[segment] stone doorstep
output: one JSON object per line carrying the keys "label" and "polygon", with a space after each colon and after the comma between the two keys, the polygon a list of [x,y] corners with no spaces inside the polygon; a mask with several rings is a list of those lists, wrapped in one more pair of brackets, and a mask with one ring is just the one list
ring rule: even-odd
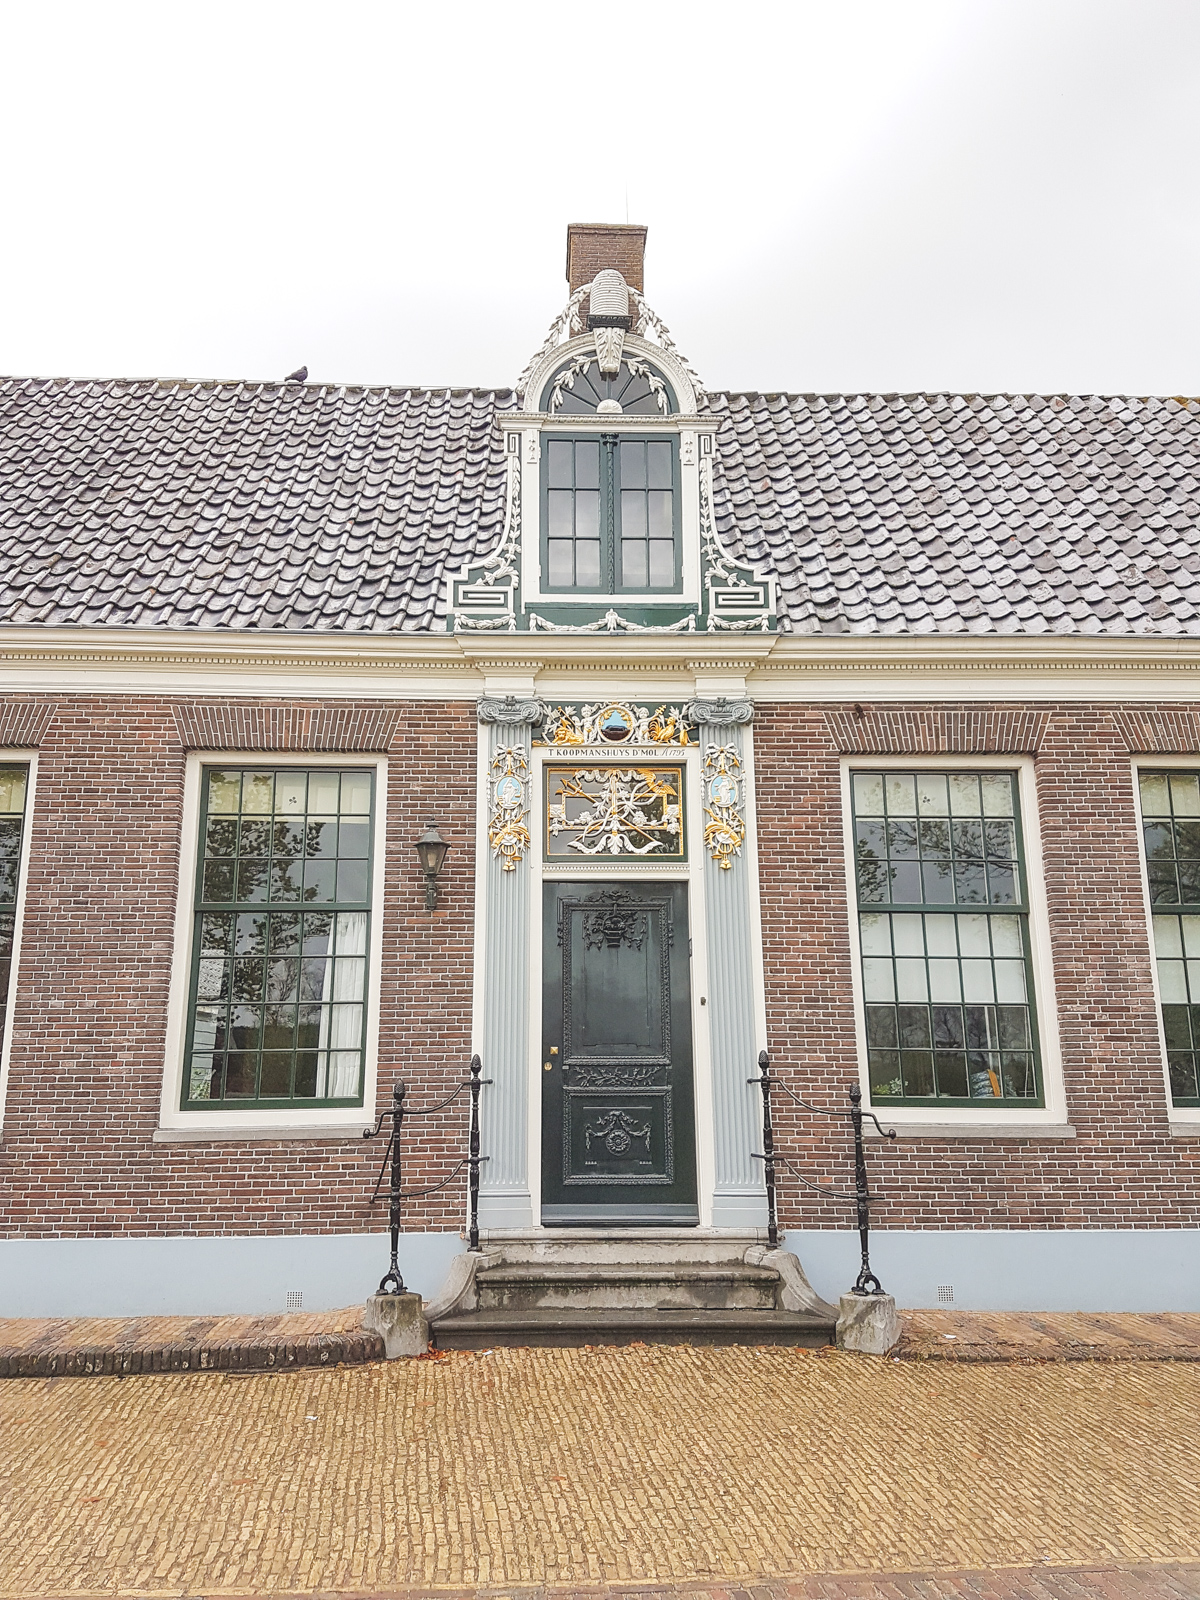
{"label": "stone doorstep", "polygon": [[638,1343],[688,1345],[776,1345],[816,1348],[832,1345],[834,1323],[823,1317],[765,1309],[729,1309],[705,1310],[688,1307],[625,1310],[616,1307],[574,1311],[547,1308],[528,1311],[488,1310],[460,1313],[431,1323],[433,1342],[440,1349],[613,1346]]}

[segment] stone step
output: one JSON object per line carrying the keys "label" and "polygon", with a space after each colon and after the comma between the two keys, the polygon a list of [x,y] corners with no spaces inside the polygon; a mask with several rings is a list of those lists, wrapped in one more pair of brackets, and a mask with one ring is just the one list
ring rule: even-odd
{"label": "stone step", "polygon": [[433,1341],[438,1349],[485,1349],[499,1347],[580,1347],[588,1345],[626,1345],[640,1342],[679,1345],[779,1345],[814,1348],[834,1343],[834,1322],[822,1317],[771,1310],[610,1310],[598,1311],[477,1311],[440,1319],[430,1326]]}
{"label": "stone step", "polygon": [[483,1253],[507,1264],[557,1263],[655,1265],[665,1261],[673,1263],[692,1262],[703,1265],[741,1265],[750,1246],[763,1243],[763,1238],[752,1232],[730,1234],[694,1229],[633,1229],[611,1230],[571,1229],[556,1233],[543,1230],[488,1233],[483,1240]]}
{"label": "stone step", "polygon": [[475,1278],[480,1310],[559,1309],[653,1309],[665,1307],[703,1309],[774,1309],[779,1277],[773,1270],[737,1263],[714,1265],[671,1260],[655,1264],[576,1262],[503,1263],[481,1267]]}

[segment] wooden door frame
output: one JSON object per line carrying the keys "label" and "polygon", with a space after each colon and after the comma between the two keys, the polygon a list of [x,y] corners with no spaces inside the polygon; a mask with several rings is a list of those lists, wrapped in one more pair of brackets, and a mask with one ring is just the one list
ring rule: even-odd
{"label": "wooden door frame", "polygon": [[542,886],[548,879],[595,882],[597,889],[616,881],[684,880],[689,884],[688,902],[691,948],[691,1007],[697,1198],[700,1228],[711,1226],[715,1183],[714,1112],[711,1053],[708,1025],[709,978],[703,834],[702,753],[699,747],[662,747],[649,759],[684,763],[688,860],[673,864],[620,861],[593,862],[574,860],[550,863],[543,859],[544,766],[570,760],[591,764],[646,766],[649,755],[643,746],[629,752],[619,747],[534,747],[531,753],[531,851],[534,883],[529,898],[529,973],[527,1063],[527,1155],[533,1226],[541,1232],[542,1160],[541,1026],[543,993]]}

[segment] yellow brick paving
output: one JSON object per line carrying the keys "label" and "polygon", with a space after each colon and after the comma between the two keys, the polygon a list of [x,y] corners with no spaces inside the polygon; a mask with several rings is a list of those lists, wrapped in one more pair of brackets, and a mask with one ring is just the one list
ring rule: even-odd
{"label": "yellow brick paving", "polygon": [[461,1353],[434,1360],[240,1377],[211,1374],[15,1381],[0,1384],[0,1594],[260,1594],[439,1586],[660,1581],[838,1572],[1184,1561],[1200,1552],[1200,1365],[1179,1363],[1012,1365],[902,1363],[786,1349],[638,1348]]}

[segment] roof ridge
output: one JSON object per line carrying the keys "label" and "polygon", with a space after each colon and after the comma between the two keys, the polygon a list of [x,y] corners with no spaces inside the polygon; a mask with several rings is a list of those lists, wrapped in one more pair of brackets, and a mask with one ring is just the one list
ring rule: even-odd
{"label": "roof ridge", "polygon": [[347,394],[373,393],[394,395],[419,394],[457,396],[470,395],[501,398],[516,394],[512,386],[468,386],[441,384],[307,383],[290,382],[286,380],[224,379],[193,379],[177,377],[132,377],[108,378],[0,374],[0,385],[127,390],[142,388],[161,390],[232,390],[257,393],[276,390],[290,392],[306,391]]}

